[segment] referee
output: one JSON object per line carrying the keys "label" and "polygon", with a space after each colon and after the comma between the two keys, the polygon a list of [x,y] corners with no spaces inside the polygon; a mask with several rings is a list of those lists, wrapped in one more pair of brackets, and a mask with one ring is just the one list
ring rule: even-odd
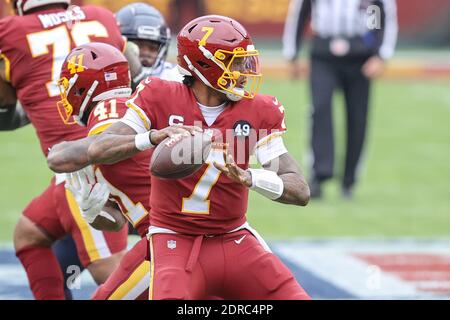
{"label": "referee", "polygon": [[398,30],[395,0],[291,0],[283,36],[283,54],[291,63],[293,79],[299,77],[298,53],[300,48],[305,27],[310,17],[313,34],[310,56],[310,85],[312,101],[312,122],[311,145],[313,155],[312,174],[310,184],[311,196],[317,198],[322,196],[321,183],[333,177],[334,161],[334,144],[331,106],[333,93],[338,88],[342,89],[345,98],[346,108],[347,136],[345,167],[342,182],[342,195],[346,198],[351,198],[358,164],[365,140],[370,80],[380,76],[384,69],[385,63],[393,54]]}

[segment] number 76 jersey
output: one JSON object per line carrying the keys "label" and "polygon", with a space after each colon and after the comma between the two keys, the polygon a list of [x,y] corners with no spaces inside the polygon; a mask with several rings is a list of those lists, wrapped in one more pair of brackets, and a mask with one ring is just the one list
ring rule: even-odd
{"label": "number 76 jersey", "polygon": [[61,120],[55,103],[60,99],[60,93],[56,83],[59,78],[61,67],[66,57],[74,47],[94,41],[107,43],[123,51],[125,43],[113,14],[109,10],[96,6],[74,7],[70,10],[65,10],[61,8],[42,10],[22,16],[9,16],[0,20],[0,59],[4,61],[6,74],[6,78],[16,90],[17,96],[36,130],[44,153],[47,154],[48,148],[64,140],[72,140],[80,138],[86,135],[86,130],[78,126],[67,127]]}
{"label": "number 76 jersey", "polygon": [[217,234],[229,232],[245,223],[248,200],[248,188],[238,183],[234,182],[214,167],[213,161],[224,163],[223,150],[226,149],[241,169],[248,169],[250,156],[254,152],[259,162],[263,164],[278,157],[287,151],[283,144],[281,136],[285,129],[283,108],[274,97],[259,94],[252,100],[244,99],[238,102],[230,102],[222,107],[222,111],[212,123],[208,113],[214,112],[214,108],[209,108],[199,105],[191,89],[184,84],[147,77],[138,87],[133,97],[127,101],[128,111],[122,121],[139,132],[144,132],[150,129],[162,129],[173,124],[196,125],[214,134],[215,139],[209,157],[204,165],[194,174],[183,179],[167,180],[151,177],[150,214],[150,222],[152,226],[167,228],[180,233],[191,234]]}

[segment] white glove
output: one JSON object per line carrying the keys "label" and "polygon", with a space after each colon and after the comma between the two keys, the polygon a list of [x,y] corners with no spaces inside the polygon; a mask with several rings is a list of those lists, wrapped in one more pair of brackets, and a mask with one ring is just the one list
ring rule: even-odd
{"label": "white glove", "polygon": [[98,215],[101,215],[101,211],[108,199],[110,192],[106,183],[102,182],[96,182],[95,175],[92,167],[88,166],[76,172],[66,174],[67,176],[65,187],[72,192],[80,209],[82,216],[88,223],[92,223]]}

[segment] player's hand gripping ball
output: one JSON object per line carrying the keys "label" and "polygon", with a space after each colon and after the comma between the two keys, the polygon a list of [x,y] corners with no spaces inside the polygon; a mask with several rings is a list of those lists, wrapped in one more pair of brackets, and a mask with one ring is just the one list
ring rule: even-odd
{"label": "player's hand gripping ball", "polygon": [[152,156],[150,164],[150,171],[153,176],[164,179],[181,179],[189,176],[196,172],[204,164],[210,153],[212,140],[212,135],[207,132],[191,131],[186,131],[174,134],[165,138],[155,149]]}

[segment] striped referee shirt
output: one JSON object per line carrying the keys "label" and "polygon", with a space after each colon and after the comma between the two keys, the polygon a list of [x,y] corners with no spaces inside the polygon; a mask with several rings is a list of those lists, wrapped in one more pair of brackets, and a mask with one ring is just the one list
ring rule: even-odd
{"label": "striped referee shirt", "polygon": [[362,37],[370,32],[376,32],[381,33],[381,39],[378,49],[378,54],[381,58],[386,59],[392,57],[397,39],[398,28],[397,19],[397,10],[395,0],[291,0],[285,25],[283,37],[283,54],[287,60],[295,60],[298,56],[298,52],[301,45],[302,35],[309,17],[311,20],[311,26],[315,35],[325,38],[348,38],[358,36]]}

